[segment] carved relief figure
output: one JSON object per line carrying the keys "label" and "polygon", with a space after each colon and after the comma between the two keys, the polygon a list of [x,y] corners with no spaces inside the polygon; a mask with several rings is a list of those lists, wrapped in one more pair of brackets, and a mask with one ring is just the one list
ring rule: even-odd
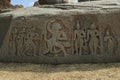
{"label": "carved relief figure", "polygon": [[107,49],[107,53],[112,54],[113,54],[114,50],[114,38],[110,35],[110,31],[107,29],[104,37],[105,46]]}
{"label": "carved relief figure", "polygon": [[31,27],[27,28],[28,27],[23,27],[21,28],[14,28],[10,36],[9,43],[8,48],[9,46],[9,54],[15,54],[16,56],[20,55],[18,56],[37,56],[35,55],[39,54],[39,50],[38,50],[40,46],[39,47],[40,41],[39,34],[35,32],[35,27]]}
{"label": "carved relief figure", "polygon": [[100,36],[101,38],[100,33],[95,24],[92,24],[90,28],[87,32],[87,41],[89,41],[89,43],[90,53],[95,54],[97,54],[97,49],[99,48],[100,50]]}
{"label": "carved relief figure", "polygon": [[86,34],[83,29],[80,29],[80,25],[78,20],[77,23],[76,28],[78,29],[74,30],[74,38],[75,48],[76,54],[80,54],[81,55],[82,54],[82,50],[84,46],[84,42],[85,40]]}
{"label": "carved relief figure", "polygon": [[[67,37],[64,31],[63,32],[63,27],[60,22],[58,22],[54,20],[52,22],[48,23],[47,27],[47,31],[51,34],[51,37],[49,39],[45,38],[46,42],[47,42],[48,50],[49,53],[56,53],[54,54],[61,52],[61,51],[65,54],[63,55],[67,55],[67,52],[66,52],[64,44],[63,45],[62,41],[66,41],[67,39]],[[57,50],[57,48],[58,48],[58,49]]]}
{"label": "carved relief figure", "polygon": [[17,43],[16,45],[17,42],[16,41],[18,33],[18,32],[17,28],[14,28],[14,29],[10,36],[9,41],[9,47],[8,45],[9,49],[9,53],[10,55],[13,54],[17,55]]}
{"label": "carved relief figure", "polygon": [[[25,46],[26,44],[25,49],[23,53],[26,55],[30,55],[36,56],[37,52],[36,53],[37,49],[36,51],[37,47],[34,42],[34,40],[37,36],[38,37],[40,36],[36,33],[35,32],[35,28],[33,27],[28,30],[25,44]],[[32,53],[33,54],[31,54],[31,53]]]}
{"label": "carved relief figure", "polygon": [[120,48],[119,50],[120,46],[120,36],[118,34],[117,38],[118,36],[117,43],[118,43],[117,46],[117,54],[120,53]]}
{"label": "carved relief figure", "polygon": [[25,43],[26,34],[26,30],[27,29],[23,28],[22,29],[17,36],[16,43],[17,41],[16,45],[17,43],[17,54],[18,54],[21,55],[19,54],[24,55],[23,53],[25,46],[24,41]]}

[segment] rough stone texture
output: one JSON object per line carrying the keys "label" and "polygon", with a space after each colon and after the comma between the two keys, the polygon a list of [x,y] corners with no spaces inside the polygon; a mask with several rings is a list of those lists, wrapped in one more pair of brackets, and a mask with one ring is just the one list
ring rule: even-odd
{"label": "rough stone texture", "polygon": [[77,3],[79,1],[77,0],[39,0],[35,2],[33,6],[44,5],[59,4],[62,3]]}
{"label": "rough stone texture", "polygon": [[38,7],[23,8],[3,13],[0,14],[0,47],[0,61],[9,62],[24,62],[43,63],[59,64],[62,63],[78,63],[85,62],[83,63],[92,62],[116,62],[120,61],[120,11],[120,7],[116,2],[98,1],[94,1],[92,2],[84,2],[76,4],[64,4],[50,5],[46,5]]}
{"label": "rough stone texture", "polygon": [[[53,4],[66,3],[74,3],[86,1],[90,1],[88,0],[39,0],[35,2],[34,5],[34,6],[43,5],[47,5],[45,4],[49,5],[47,4]],[[92,1],[94,0],[90,0]]]}
{"label": "rough stone texture", "polygon": [[13,6],[10,4],[11,0],[0,0],[0,9],[9,8]]}
{"label": "rough stone texture", "polygon": [[77,2],[79,1],[77,0],[38,0],[39,4],[53,4],[64,3]]}
{"label": "rough stone texture", "polygon": [[38,1],[36,1],[33,6],[39,6],[40,5]]}
{"label": "rough stone texture", "polygon": [[14,8],[15,9],[19,8],[23,8],[25,6],[21,5],[15,5]]}
{"label": "rough stone texture", "polygon": [[20,5],[14,5],[14,7],[11,3],[10,5],[11,0],[0,0],[0,10],[5,9],[11,9],[9,8],[13,9],[22,8],[24,6]]}

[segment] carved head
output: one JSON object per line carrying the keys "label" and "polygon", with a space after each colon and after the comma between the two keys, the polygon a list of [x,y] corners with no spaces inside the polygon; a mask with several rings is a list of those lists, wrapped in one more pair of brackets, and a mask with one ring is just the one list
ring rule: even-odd
{"label": "carved head", "polygon": [[108,29],[106,32],[106,36],[110,35],[110,33]]}
{"label": "carved head", "polygon": [[27,31],[25,30],[27,29],[23,28],[23,32]]}
{"label": "carved head", "polygon": [[54,30],[58,30],[62,29],[62,27],[60,23],[53,23],[52,26],[53,31]]}
{"label": "carved head", "polygon": [[90,28],[92,29],[96,29],[96,25],[93,23],[92,23]]}
{"label": "carved head", "polygon": [[79,31],[80,27],[80,24],[78,20],[77,23],[76,27]]}

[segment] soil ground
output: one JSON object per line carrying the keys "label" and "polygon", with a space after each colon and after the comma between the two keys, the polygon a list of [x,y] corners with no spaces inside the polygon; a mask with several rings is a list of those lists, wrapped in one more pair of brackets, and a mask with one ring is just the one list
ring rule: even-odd
{"label": "soil ground", "polygon": [[39,64],[29,64],[21,63],[23,64],[17,63],[0,63],[0,80],[120,80],[120,63],[111,63],[103,64],[105,63],[101,64],[69,64],[55,65]]}

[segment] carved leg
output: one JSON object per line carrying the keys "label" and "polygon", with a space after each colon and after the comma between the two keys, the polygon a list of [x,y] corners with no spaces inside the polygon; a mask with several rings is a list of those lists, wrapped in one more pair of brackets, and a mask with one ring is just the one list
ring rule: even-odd
{"label": "carved leg", "polygon": [[49,41],[47,41],[47,47],[48,47],[46,52],[43,54],[45,55],[51,52],[52,54],[52,50],[53,46],[51,42]]}
{"label": "carved leg", "polygon": [[61,44],[60,43],[56,43],[56,47],[59,47],[61,51],[63,51],[65,57],[67,54],[65,50],[65,47]]}
{"label": "carved leg", "polygon": [[82,55],[82,46],[80,46],[79,54]]}
{"label": "carved leg", "polygon": [[90,54],[94,54],[93,46],[90,44],[89,43],[90,53]]}
{"label": "carved leg", "polygon": [[79,43],[75,42],[75,48],[76,54],[79,54],[78,49],[78,44]]}
{"label": "carved leg", "polygon": [[94,45],[94,54],[97,54],[97,46]]}

